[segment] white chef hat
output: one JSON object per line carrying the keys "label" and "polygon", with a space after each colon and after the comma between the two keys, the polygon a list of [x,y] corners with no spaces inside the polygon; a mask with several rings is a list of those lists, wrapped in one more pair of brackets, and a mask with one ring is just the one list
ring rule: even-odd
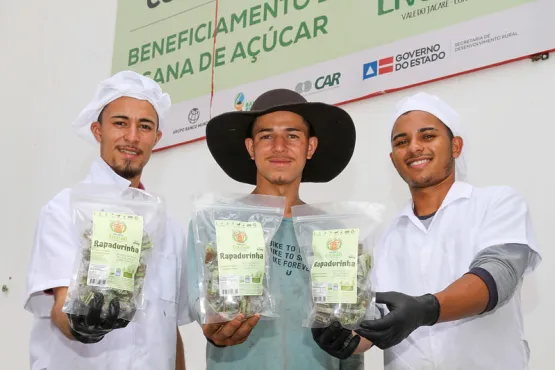
{"label": "white chef hat", "polygon": [[[394,124],[401,115],[411,111],[423,111],[432,114],[445,124],[452,132],[454,136],[459,136],[463,138],[463,130],[461,118],[455,110],[437,96],[431,95],[424,92],[419,92],[402,100],[396,105],[396,111],[394,116],[390,123],[390,127],[389,134],[391,135]],[[456,180],[461,181],[465,180],[467,173],[467,169],[465,157],[465,150],[463,145],[463,150],[455,162]]]}
{"label": "white chef hat", "polygon": [[171,101],[170,96],[166,93],[162,92],[160,85],[150,78],[142,75],[133,71],[121,71],[102,81],[98,86],[92,100],[81,112],[77,118],[72,124],[73,129],[77,132],[78,135],[93,143],[97,143],[95,138],[90,129],[91,124],[98,121],[99,115],[103,108],[111,102],[121,97],[130,97],[150,102],[158,114],[159,128],[161,132],[164,128],[164,117],[171,105]]}

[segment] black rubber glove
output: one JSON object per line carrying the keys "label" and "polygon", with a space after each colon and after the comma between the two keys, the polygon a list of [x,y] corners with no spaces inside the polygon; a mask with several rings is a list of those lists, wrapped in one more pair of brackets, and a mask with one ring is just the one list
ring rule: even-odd
{"label": "black rubber glove", "polygon": [[93,297],[89,303],[77,302],[76,304],[81,306],[79,312],[87,312],[87,315],[80,315],[68,314],[70,329],[71,333],[75,339],[83,343],[96,343],[103,339],[106,334],[116,329],[126,327],[130,321],[118,318],[120,307],[117,297],[110,302],[107,315],[103,318],[101,314],[104,302],[104,298],[103,294],[99,292],[95,292]]}
{"label": "black rubber glove", "polygon": [[361,339],[360,336],[354,336],[351,330],[343,328],[338,322],[333,322],[331,325],[325,328],[311,328],[312,332],[313,338],[320,348],[332,356],[341,359],[345,359],[351,356],[357,347]]}
{"label": "black rubber glove", "polygon": [[413,331],[422,326],[431,326],[435,324],[439,318],[440,310],[440,306],[436,297],[431,294],[415,297],[396,292],[386,292],[384,293],[376,293],[376,303],[381,303],[386,304],[390,312],[381,319],[364,321],[360,323],[361,328],[355,331],[358,334],[370,341],[379,348],[383,350],[389,348],[398,344],[409,336]]}

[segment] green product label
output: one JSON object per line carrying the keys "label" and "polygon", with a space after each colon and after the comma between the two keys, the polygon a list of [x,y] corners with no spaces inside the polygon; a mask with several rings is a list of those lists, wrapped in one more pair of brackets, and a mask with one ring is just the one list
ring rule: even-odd
{"label": "green product label", "polygon": [[311,271],[313,300],[316,303],[357,303],[357,274],[359,229],[335,229],[333,230],[318,230],[313,232],[313,244],[314,260]]}
{"label": "green product label", "polygon": [[230,295],[235,296],[239,295],[252,296],[262,295],[263,289],[263,277],[265,269],[265,245],[263,232],[261,224],[257,222],[241,222],[229,220],[216,220],[216,232],[218,256],[219,289],[220,295]]}
{"label": "green product label", "polygon": [[106,212],[95,212],[93,216],[93,226],[91,256],[88,274],[87,285],[112,288],[133,292],[134,288],[134,282],[135,274],[139,265],[143,232],[143,217],[136,215]]}

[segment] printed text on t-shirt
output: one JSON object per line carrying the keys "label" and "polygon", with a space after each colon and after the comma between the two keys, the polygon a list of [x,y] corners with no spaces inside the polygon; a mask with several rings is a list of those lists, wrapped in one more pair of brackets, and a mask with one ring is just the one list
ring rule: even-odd
{"label": "printed text on t-shirt", "polygon": [[305,264],[303,263],[302,256],[297,246],[293,245],[284,244],[271,241],[270,245],[272,256],[272,262],[277,265],[282,266],[287,269],[286,274],[289,275],[291,274],[291,269],[295,269],[302,270],[308,272],[309,270]]}

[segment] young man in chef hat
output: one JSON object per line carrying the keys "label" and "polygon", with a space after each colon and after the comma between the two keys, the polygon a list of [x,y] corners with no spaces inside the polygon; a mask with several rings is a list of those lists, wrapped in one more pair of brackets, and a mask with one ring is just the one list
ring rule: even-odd
{"label": "young man in chef hat", "polygon": [[[178,222],[168,216],[165,228],[164,242],[154,249],[149,278],[162,289],[149,293],[149,306],[145,316],[140,322],[117,320],[117,312],[112,312],[115,316],[102,319],[92,314],[85,316],[68,315],[62,311],[80,243],[74,235],[70,205],[71,189],[63,189],[40,210],[28,275],[25,309],[34,315],[30,346],[31,370],[94,369],[185,369],[183,347],[178,327],[189,322],[186,300],[184,232]],[[83,182],[145,189],[141,182],[141,174],[164,130],[164,118],[171,105],[170,97],[151,79],[131,71],[122,71],[100,83],[92,100],[72,125],[80,136],[100,147],[100,155],[92,164],[88,175]],[[99,307],[92,307],[90,312],[99,311]]]}
{"label": "young man in chef hat", "polygon": [[[528,369],[529,349],[524,333],[520,297],[523,276],[535,270],[542,260],[532,227],[528,207],[522,196],[513,188],[506,186],[475,187],[465,182],[466,170],[461,119],[451,107],[437,97],[422,92],[399,102],[390,130],[391,160],[402,179],[408,184],[412,198],[388,228],[375,252],[375,267],[372,278],[377,291],[376,302],[386,306],[389,312],[382,319],[363,322],[358,334],[383,350],[386,370],[430,369],[517,370]],[[326,349],[337,340],[329,334],[321,347]]]}

